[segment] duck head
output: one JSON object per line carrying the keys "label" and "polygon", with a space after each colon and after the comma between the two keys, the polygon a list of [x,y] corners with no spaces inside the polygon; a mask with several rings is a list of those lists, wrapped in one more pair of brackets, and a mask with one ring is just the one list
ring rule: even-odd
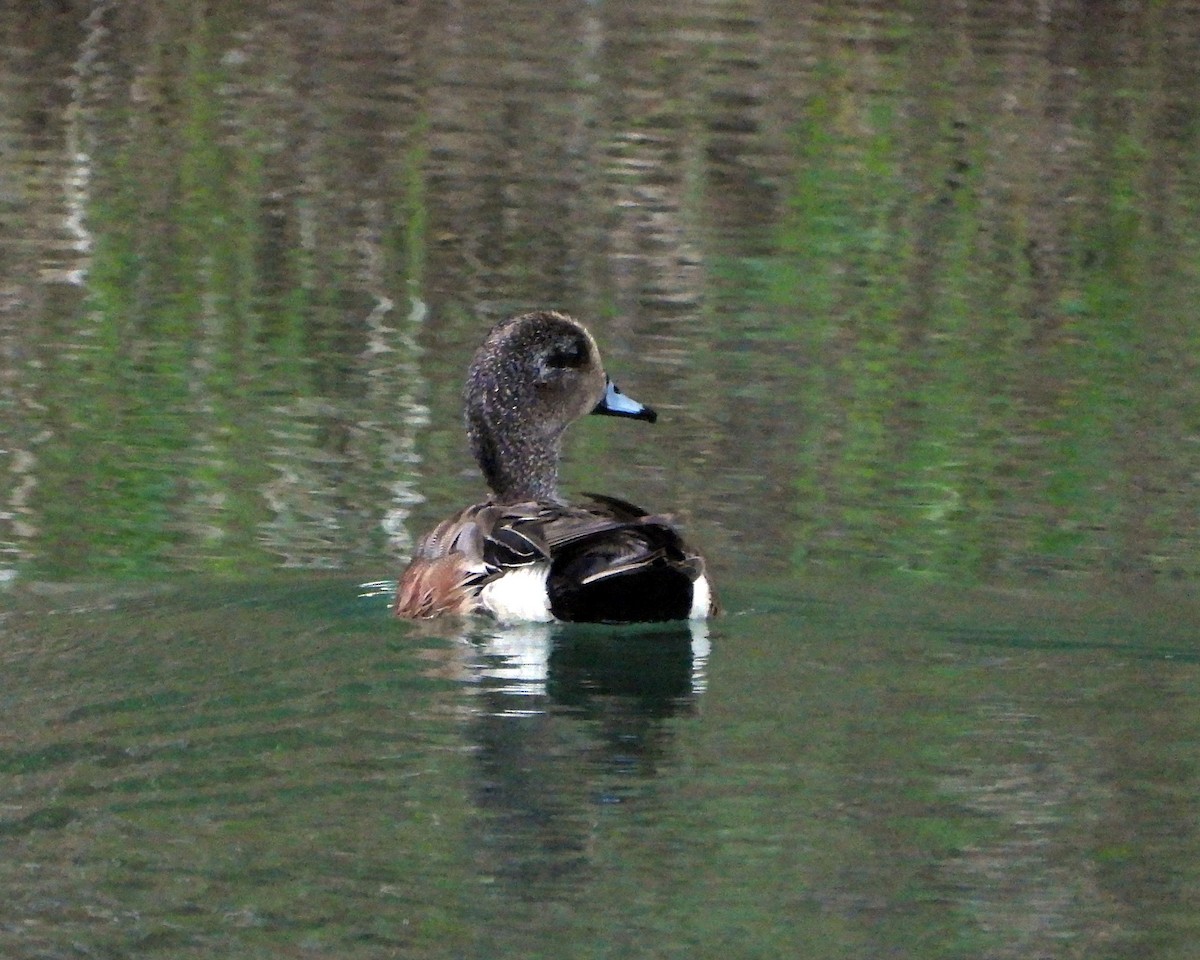
{"label": "duck head", "polygon": [[562,434],[571,423],[590,412],[655,422],[656,412],[622,393],[605,373],[595,341],[582,325],[568,315],[547,310],[516,316],[493,327],[471,361],[464,392],[466,426],[472,452],[497,500],[559,500],[557,486]]}

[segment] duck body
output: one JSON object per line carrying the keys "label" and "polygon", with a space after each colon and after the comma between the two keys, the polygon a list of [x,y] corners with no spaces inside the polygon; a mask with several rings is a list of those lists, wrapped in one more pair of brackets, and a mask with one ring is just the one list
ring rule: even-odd
{"label": "duck body", "polygon": [[711,597],[701,557],[688,549],[667,517],[654,516],[617,498],[589,495],[589,504],[579,507],[533,500],[505,505],[489,502],[472,506],[443,522],[422,540],[414,560],[401,578],[396,613],[409,618],[427,618],[446,613],[487,613],[504,622],[648,622],[708,617]]}
{"label": "duck body", "polygon": [[494,327],[472,361],[465,390],[466,422],[472,451],[492,491],[492,497],[445,520],[421,540],[399,583],[394,612],[402,618],[423,619],[449,614],[486,613],[504,622],[648,622],[704,618],[716,611],[702,556],[687,546],[669,516],[650,513],[619,498],[588,493],[586,504],[568,504],[558,495],[557,474],[562,432],[570,423],[589,412],[655,422],[654,411],[622,394],[604,374],[595,342],[581,324],[564,314],[545,311],[515,317]]}

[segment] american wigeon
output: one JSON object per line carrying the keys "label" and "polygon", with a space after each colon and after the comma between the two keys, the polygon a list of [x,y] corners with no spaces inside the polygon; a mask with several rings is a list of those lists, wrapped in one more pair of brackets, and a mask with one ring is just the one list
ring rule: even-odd
{"label": "american wigeon", "polygon": [[492,328],[470,364],[464,393],[466,426],[471,449],[493,496],[445,520],[421,540],[398,585],[395,615],[416,620],[447,614],[487,613],[504,622],[539,621],[641,622],[704,618],[715,612],[715,601],[701,556],[685,544],[668,515],[651,514],[621,499],[590,494],[585,505],[568,505],[557,490],[561,438],[568,424],[591,412],[655,422],[655,411],[621,393],[604,372],[595,340],[581,324],[561,312],[540,311],[509,319]]}

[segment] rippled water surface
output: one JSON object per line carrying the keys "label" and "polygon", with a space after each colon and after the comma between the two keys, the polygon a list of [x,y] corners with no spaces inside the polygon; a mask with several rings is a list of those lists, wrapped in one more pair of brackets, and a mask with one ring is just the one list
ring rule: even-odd
{"label": "rippled water surface", "polygon": [[81,589],[28,599],[4,618],[2,889],[6,892],[0,947],[6,956],[665,956],[1127,956],[1150,945],[1160,957],[1187,957],[1196,936],[1196,718],[1200,716],[1195,604],[1151,611],[1154,625],[1097,599],[811,585],[734,594],[730,613],[711,627],[400,629],[383,615],[383,600],[350,581],[306,576],[244,586],[189,584],[118,596]]}
{"label": "rippled water surface", "polygon": [[[1199,937],[1197,579],[1200,575],[1200,3],[1044,3],[481,2],[63,2],[0,4],[0,954],[6,957],[636,957],[1187,958]],[[706,552],[727,613],[706,628],[514,630],[481,623],[419,628],[388,618],[387,591],[424,528],[483,492],[461,434],[459,392],[465,362],[489,325],[514,311],[564,308],[588,322],[621,386],[661,412],[657,425],[588,418],[569,435],[565,483],[674,512]]]}

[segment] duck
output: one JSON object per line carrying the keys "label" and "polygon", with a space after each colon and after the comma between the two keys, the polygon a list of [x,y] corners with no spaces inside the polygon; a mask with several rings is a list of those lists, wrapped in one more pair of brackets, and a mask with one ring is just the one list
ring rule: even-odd
{"label": "duck", "polygon": [[589,413],[656,423],[655,410],[623,393],[605,371],[595,339],[583,324],[564,312],[541,310],[512,317],[492,327],[470,362],[463,393],[465,426],[470,448],[491,495],[441,522],[418,542],[410,562],[399,578],[393,612],[402,619],[423,620],[450,615],[485,614],[505,624],[533,622],[639,623],[705,619],[717,613],[717,602],[701,555],[685,543],[671,515],[649,512],[621,498],[589,493],[583,503],[568,503],[558,489],[562,438],[567,427]]}

